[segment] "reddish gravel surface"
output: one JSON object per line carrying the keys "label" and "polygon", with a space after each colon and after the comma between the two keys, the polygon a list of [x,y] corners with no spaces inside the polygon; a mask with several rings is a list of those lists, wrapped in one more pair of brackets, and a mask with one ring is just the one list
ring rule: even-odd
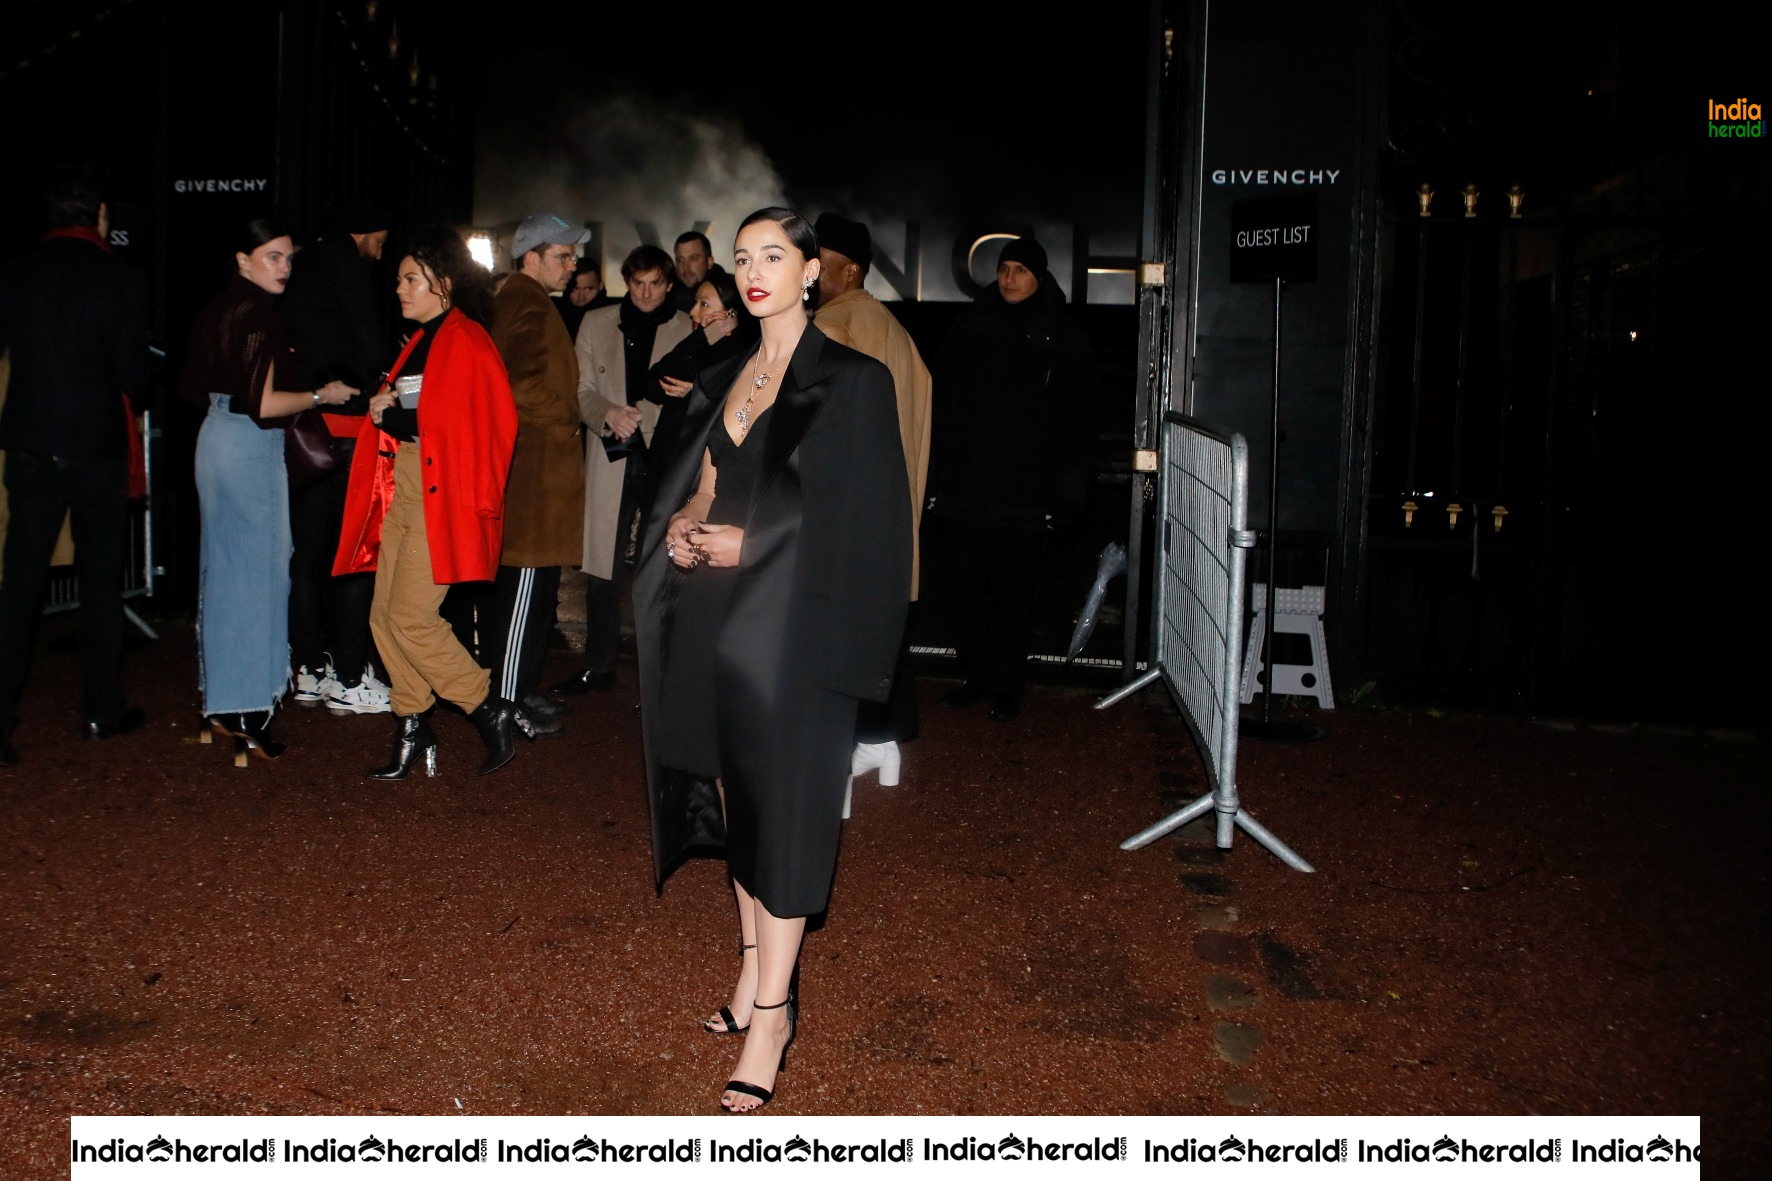
{"label": "reddish gravel surface", "polygon": [[[1326,728],[1316,743],[1243,742],[1239,781],[1248,810],[1318,869],[1296,873],[1243,833],[1224,853],[1193,827],[1131,852],[1118,843],[1205,791],[1203,769],[1179,714],[1159,691],[1096,712],[1097,688],[1041,686],[1011,726],[936,704],[943,680],[922,680],[924,735],[907,748],[903,786],[858,783],[828,923],[807,938],[801,1038],[770,1114],[1701,1114],[1713,1175],[1754,1175],[1767,1155],[1767,737],[1399,710],[1285,711]],[[738,1045],[698,1032],[696,1019],[723,1001],[737,966],[732,911],[719,862],[692,861],[656,896],[651,880],[631,666],[614,692],[573,702],[565,736],[522,746],[509,769],[477,779],[478,742],[459,715],[439,718],[443,773],[384,786],[360,777],[386,753],[388,720],[291,709],[280,720],[288,756],[236,771],[224,747],[198,745],[190,628],[176,623],[129,657],[128,677],[151,718],[143,732],[101,744],[74,742],[72,660],[46,649],[24,702],[20,766],[0,775],[0,1177],[64,1177],[70,1113],[712,1114]]]}

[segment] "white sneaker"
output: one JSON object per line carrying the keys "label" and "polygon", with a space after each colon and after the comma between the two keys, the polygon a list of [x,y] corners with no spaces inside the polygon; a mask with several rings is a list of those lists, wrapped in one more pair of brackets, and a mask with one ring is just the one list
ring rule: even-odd
{"label": "white sneaker", "polygon": [[328,710],[336,715],[378,713],[391,713],[389,688],[374,675],[372,667],[366,667],[361,680],[355,685],[346,688],[335,681],[327,700]]}
{"label": "white sneaker", "polygon": [[312,707],[324,699],[319,690],[319,677],[312,673],[307,666],[303,665],[299,667],[296,673],[291,698],[296,704]]}
{"label": "white sneaker", "polygon": [[291,699],[296,703],[310,708],[328,699],[341,688],[330,663],[316,671],[312,671],[305,665],[299,667],[294,678],[294,686]]}

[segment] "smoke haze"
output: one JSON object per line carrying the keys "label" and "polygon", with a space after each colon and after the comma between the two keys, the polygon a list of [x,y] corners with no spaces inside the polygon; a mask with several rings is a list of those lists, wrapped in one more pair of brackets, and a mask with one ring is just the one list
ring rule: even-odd
{"label": "smoke haze", "polygon": [[670,252],[677,234],[703,223],[720,264],[729,265],[732,239],[739,221],[758,207],[785,203],[784,185],[762,150],[747,139],[737,120],[697,115],[623,94],[590,101],[568,111],[557,136],[483,136],[476,173],[475,223],[507,233],[526,215],[539,211],[554,212],[572,222],[601,222],[608,287],[619,294],[622,287],[617,269],[629,250],[646,239]]}

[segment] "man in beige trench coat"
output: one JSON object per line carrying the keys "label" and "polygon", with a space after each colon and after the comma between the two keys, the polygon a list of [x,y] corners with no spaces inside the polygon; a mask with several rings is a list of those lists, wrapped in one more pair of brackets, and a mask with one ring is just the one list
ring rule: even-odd
{"label": "man in beige trench coat", "polygon": [[569,695],[609,689],[614,685],[614,665],[619,651],[627,550],[643,499],[649,446],[666,395],[648,371],[694,328],[690,317],[674,309],[668,297],[675,276],[672,258],[659,247],[644,244],[629,252],[620,270],[627,290],[620,303],[586,313],[577,336],[579,414],[587,432],[582,567],[586,576],[586,634],[584,666],[578,674],[552,687],[554,692]]}

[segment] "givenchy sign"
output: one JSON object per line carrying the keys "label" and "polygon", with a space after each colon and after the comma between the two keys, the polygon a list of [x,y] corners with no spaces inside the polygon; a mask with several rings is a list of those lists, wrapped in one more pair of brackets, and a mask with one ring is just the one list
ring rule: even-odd
{"label": "givenchy sign", "polygon": [[267,191],[268,178],[200,178],[175,180],[173,186],[176,193],[257,193]]}
{"label": "givenchy sign", "polygon": [[1339,177],[1340,169],[1263,168],[1259,169],[1216,169],[1209,175],[1214,185],[1304,186],[1323,185],[1333,186]]}

